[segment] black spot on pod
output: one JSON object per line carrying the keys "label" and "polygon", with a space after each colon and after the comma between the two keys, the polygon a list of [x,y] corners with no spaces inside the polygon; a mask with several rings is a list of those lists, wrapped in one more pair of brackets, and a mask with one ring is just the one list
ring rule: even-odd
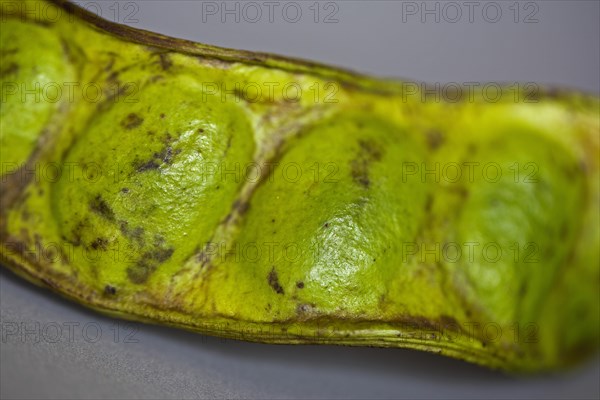
{"label": "black spot on pod", "polygon": [[315,308],[315,304],[298,304],[296,308],[296,314],[299,316],[303,316],[312,312]]}
{"label": "black spot on pod", "polygon": [[284,294],[284,290],[282,286],[280,284],[278,280],[278,275],[274,267],[273,268],[269,273],[267,277],[268,284],[269,284],[274,291],[278,294]]}
{"label": "black spot on pod", "polygon": [[102,195],[97,195],[90,203],[90,209],[97,214],[105,218],[110,221],[114,221],[115,217],[114,212],[106,202],[101,196]]}
{"label": "black spot on pod", "polygon": [[161,68],[166,71],[167,70],[172,66],[172,62],[168,54],[164,53],[161,53],[159,56],[160,60]]}
{"label": "black spot on pod", "polygon": [[160,164],[156,161],[152,159],[146,162],[138,164],[136,167],[137,172],[142,172],[150,170],[155,170],[159,168]]}
{"label": "black spot on pod", "polygon": [[351,174],[354,181],[365,188],[369,187],[371,182],[369,176],[369,172],[370,166],[373,162],[381,160],[383,152],[377,144],[373,141],[359,140],[359,152],[357,157],[350,162]]}
{"label": "black spot on pod", "polygon": [[1,70],[0,71],[0,78],[4,78],[5,76],[12,75],[18,73],[20,68],[18,64],[17,64],[13,62]]}
{"label": "black spot on pod", "polygon": [[150,170],[155,170],[160,168],[161,164],[165,164],[170,165],[173,161],[173,157],[182,151],[176,148],[175,152],[171,146],[167,146],[159,153],[157,152],[153,154],[152,159],[145,162],[141,162],[137,159],[133,162],[133,166],[137,172],[142,172]]}
{"label": "black spot on pod", "polygon": [[239,215],[243,215],[249,210],[250,206],[251,205],[247,202],[241,201],[239,199],[234,202],[233,207],[235,209],[238,211]]}
{"label": "black spot on pod", "polygon": [[172,255],[174,251],[174,248],[169,248],[165,249],[155,249],[145,252],[139,260],[132,266],[127,269],[127,274],[129,279],[132,283],[139,284],[145,283],[152,274],[158,267],[162,263],[168,260]]}
{"label": "black spot on pod", "polygon": [[442,326],[446,329],[450,328],[451,327],[457,327],[459,326],[458,322],[454,317],[446,315],[441,315],[439,319]]}
{"label": "black spot on pod", "polygon": [[137,127],[141,125],[144,121],[141,117],[134,113],[130,113],[128,116],[121,121],[121,125],[124,129],[129,130]]}
{"label": "black spot on pod", "polygon": [[430,149],[435,150],[439,148],[444,142],[445,139],[443,135],[440,131],[434,130],[432,130],[427,132],[426,136],[427,140],[427,143]]}
{"label": "black spot on pod", "polygon": [[97,250],[106,250],[109,242],[108,241],[107,239],[99,237],[100,238],[95,239],[91,244],[92,249]]}
{"label": "black spot on pod", "polygon": [[106,285],[104,291],[105,294],[110,295],[115,295],[116,293],[116,288],[110,285]]}

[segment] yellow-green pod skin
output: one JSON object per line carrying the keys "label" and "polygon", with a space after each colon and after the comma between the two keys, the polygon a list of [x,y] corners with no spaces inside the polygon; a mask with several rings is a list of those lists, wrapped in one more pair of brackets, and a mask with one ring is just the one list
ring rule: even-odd
{"label": "yellow-green pod skin", "polygon": [[[0,231],[2,264],[22,276],[96,310],[119,317],[174,326],[218,336],[271,343],[314,343],[411,348],[434,352],[509,371],[538,371],[565,367],[596,351],[599,343],[599,163],[599,98],[567,90],[539,90],[535,95],[508,87],[499,102],[477,96],[458,102],[413,90],[417,85],[379,80],[328,67],[269,55],[223,49],[170,38],[104,21],[66,2],[2,2],[0,79],[2,83]],[[39,13],[22,12],[25,7],[47,10]]]}

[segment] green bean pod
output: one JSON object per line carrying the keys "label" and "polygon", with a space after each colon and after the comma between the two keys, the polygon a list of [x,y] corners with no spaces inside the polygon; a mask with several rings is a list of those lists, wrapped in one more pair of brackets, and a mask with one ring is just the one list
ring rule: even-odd
{"label": "green bean pod", "polygon": [[566,367],[597,350],[600,336],[599,167],[600,100],[592,94],[536,86],[502,86],[492,101],[482,90],[435,91],[420,83],[381,80],[326,66],[265,54],[225,49],[172,38],[108,22],[66,1],[2,2],[0,46],[1,111],[0,261],[18,275],[100,312],[122,318],[172,326],[223,337],[270,343],[358,345],[420,349],[510,371],[530,372]]}

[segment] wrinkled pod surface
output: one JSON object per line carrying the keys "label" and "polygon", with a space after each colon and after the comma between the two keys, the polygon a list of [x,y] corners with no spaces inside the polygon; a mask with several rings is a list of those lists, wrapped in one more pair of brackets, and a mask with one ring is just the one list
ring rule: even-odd
{"label": "wrinkled pod surface", "polygon": [[269,343],[312,343],[415,348],[511,371],[536,371],[567,366],[596,350],[599,338],[599,98],[567,90],[504,87],[494,101],[476,91],[457,100],[456,93],[436,93],[416,83],[383,81],[324,66],[270,55],[224,49],[171,38],[107,22],[66,2],[2,2],[0,77],[2,81],[0,230],[2,264],[25,278],[98,311],[123,318],[174,326],[213,335]]}

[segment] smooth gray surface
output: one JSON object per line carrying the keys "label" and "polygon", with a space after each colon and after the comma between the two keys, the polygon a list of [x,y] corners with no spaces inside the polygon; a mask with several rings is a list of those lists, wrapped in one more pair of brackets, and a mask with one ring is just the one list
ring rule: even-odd
{"label": "smooth gray surface", "polygon": [[[6,398],[362,398],[600,398],[600,360],[596,359],[570,372],[531,378],[513,378],[455,360],[408,350],[301,346],[272,346],[214,339],[162,327],[135,325],[134,343],[125,343],[125,335],[133,331],[120,321],[100,316],[25,283],[4,270],[0,272],[0,313],[3,334],[0,346],[0,396]],[[309,8],[314,1],[299,2],[304,15],[297,24],[287,23],[279,13],[271,24],[266,17],[255,23],[229,21],[223,24],[215,15],[202,19],[202,1],[138,1],[133,26],[222,46],[286,54],[345,66],[362,72],[437,82],[508,81],[555,83],[600,93],[600,7],[597,1],[538,1],[537,23],[514,23],[510,2],[497,1],[504,13],[499,23],[488,23],[478,13],[471,24],[466,16],[457,22],[421,23],[417,15],[402,21],[402,1],[338,1],[337,24],[314,23]],[[105,17],[122,22],[129,11],[126,1],[119,4],[120,15],[115,19],[113,1],[98,2]],[[76,325],[71,339],[67,326],[70,322]],[[39,342],[34,334],[26,334],[25,327],[38,333]],[[93,340],[98,326],[100,334],[98,341]],[[17,333],[9,335],[16,326]]]}

